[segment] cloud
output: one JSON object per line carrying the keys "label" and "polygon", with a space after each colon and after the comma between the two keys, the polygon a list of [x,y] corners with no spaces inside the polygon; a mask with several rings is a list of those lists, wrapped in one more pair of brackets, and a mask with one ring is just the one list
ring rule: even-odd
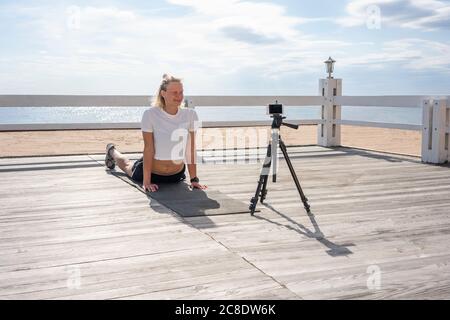
{"label": "cloud", "polygon": [[[170,15],[165,15],[158,11],[143,11],[138,8],[105,6],[82,6],[66,7],[62,5],[31,7],[16,5],[10,8],[9,14],[20,17],[23,22],[20,26],[28,35],[28,49],[20,52],[0,53],[0,70],[3,70],[0,85],[4,89],[20,87],[24,78],[36,88],[45,88],[47,93],[67,93],[68,87],[73,92],[91,93],[142,94],[156,88],[162,74],[167,72],[189,79],[190,94],[202,94],[216,92],[246,93],[246,82],[256,87],[259,82],[275,82],[281,79],[315,78],[324,73],[324,62],[330,55],[338,61],[337,70],[357,66],[365,66],[381,68],[389,66],[447,71],[448,45],[414,39],[386,43],[379,48],[376,43],[344,41],[303,33],[302,25],[309,22],[323,20],[294,17],[289,15],[284,7],[270,3],[229,0],[208,1],[204,0],[170,0],[170,5],[186,9]],[[394,6],[390,6],[392,11],[399,10]],[[290,88],[296,87],[290,83]]]}
{"label": "cloud", "polygon": [[342,57],[341,64],[346,67],[365,66],[376,69],[386,69],[390,68],[411,70],[416,71],[438,71],[450,74],[450,64],[448,58],[450,54],[450,45],[434,41],[415,38],[407,38],[386,42],[375,52],[349,57]]}
{"label": "cloud", "polygon": [[61,76],[71,76],[84,75],[88,72],[98,73],[110,70],[108,74],[121,75],[125,77],[148,70],[151,74],[168,72],[179,74],[196,74],[197,78],[202,74],[208,77],[237,74],[245,70],[252,70],[259,73],[261,77],[269,77],[298,72],[315,72],[322,63],[327,54],[322,53],[348,44],[341,41],[324,41],[302,33],[298,26],[309,20],[289,16],[284,7],[268,3],[236,1],[207,1],[169,0],[172,5],[183,6],[191,9],[176,17],[170,17],[158,14],[148,15],[135,9],[114,7],[75,6],[69,7],[60,6],[46,7],[15,7],[15,14],[25,16],[27,23],[21,27],[30,31],[30,36],[38,41],[40,45],[36,52],[47,52],[33,58],[30,52],[22,52],[19,64],[26,68],[32,68]]}
{"label": "cloud", "polygon": [[[370,22],[370,18],[377,14],[377,10],[380,14],[381,22],[382,25],[395,26],[406,28],[420,29],[430,31],[438,30],[442,29],[446,30],[450,29],[450,3],[446,1],[430,0],[352,0],[346,5],[347,16],[339,18],[335,21],[339,24],[346,27],[362,26]],[[374,7],[376,10],[372,10]]]}
{"label": "cloud", "polygon": [[258,33],[258,32],[249,28],[241,26],[227,26],[220,29],[228,38],[247,43],[252,44],[265,44],[276,43],[282,41],[282,37],[277,37],[277,38]]}

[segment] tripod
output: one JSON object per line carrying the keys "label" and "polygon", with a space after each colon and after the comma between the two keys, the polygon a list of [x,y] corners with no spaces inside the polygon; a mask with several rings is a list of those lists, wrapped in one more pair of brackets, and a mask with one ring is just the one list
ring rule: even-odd
{"label": "tripod", "polygon": [[279,145],[287,164],[302,201],[305,209],[308,214],[311,213],[309,204],[307,199],[303,192],[296,174],[291,162],[285,145],[281,138],[279,132],[281,124],[294,129],[298,129],[298,125],[283,123],[283,119],[286,119],[280,114],[272,114],[273,120],[271,127],[272,129],[272,140],[268,144],[266,156],[260,175],[255,195],[251,200],[249,208],[252,216],[254,214],[259,197],[262,204],[265,199],[267,194],[267,183],[271,165],[274,164],[273,171],[273,182],[276,182],[276,176],[277,146]]}

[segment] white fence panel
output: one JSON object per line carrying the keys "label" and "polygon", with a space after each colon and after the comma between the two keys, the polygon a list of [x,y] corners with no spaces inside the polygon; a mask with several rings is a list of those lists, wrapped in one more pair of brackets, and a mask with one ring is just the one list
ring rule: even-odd
{"label": "white fence panel", "polygon": [[[335,104],[339,104],[343,106],[348,106],[375,107],[379,106],[386,107],[402,107],[421,108],[423,100],[427,100],[432,99],[437,97],[421,96],[337,96],[334,98]],[[446,99],[450,97],[444,96],[439,98]]]}

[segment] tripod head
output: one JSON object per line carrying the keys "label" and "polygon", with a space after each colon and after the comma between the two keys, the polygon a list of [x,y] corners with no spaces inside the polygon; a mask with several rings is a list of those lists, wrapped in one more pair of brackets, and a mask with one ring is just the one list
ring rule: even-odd
{"label": "tripod head", "polygon": [[273,118],[272,126],[271,124],[272,129],[280,129],[281,125],[283,125],[289,127],[293,129],[298,129],[299,126],[297,125],[283,122],[283,119],[287,118],[281,114],[272,114],[271,117],[271,118]]}
{"label": "tripod head", "polygon": [[284,123],[283,120],[287,117],[283,116],[283,105],[278,103],[278,101],[277,100],[275,104],[269,104],[268,107],[267,112],[273,119],[272,125],[272,129],[280,129],[281,125],[284,125],[293,129],[298,129],[298,125],[288,123]]}

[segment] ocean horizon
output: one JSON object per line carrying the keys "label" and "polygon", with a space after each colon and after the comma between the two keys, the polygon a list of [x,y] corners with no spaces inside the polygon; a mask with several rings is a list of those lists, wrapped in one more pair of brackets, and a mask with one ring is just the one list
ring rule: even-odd
{"label": "ocean horizon", "polygon": [[[0,107],[0,124],[27,124],[50,123],[105,123],[140,122],[143,112],[150,106],[134,107],[99,107],[94,106],[90,107]],[[422,124],[422,109],[402,107],[398,108],[386,107],[368,107],[342,106],[342,120],[348,120],[418,125]],[[195,108],[201,121],[238,121],[242,120],[251,121],[269,120],[265,106],[249,107],[229,106],[231,107],[199,107]],[[289,106],[284,108],[286,120],[301,120],[320,119],[320,106],[301,107]]]}

